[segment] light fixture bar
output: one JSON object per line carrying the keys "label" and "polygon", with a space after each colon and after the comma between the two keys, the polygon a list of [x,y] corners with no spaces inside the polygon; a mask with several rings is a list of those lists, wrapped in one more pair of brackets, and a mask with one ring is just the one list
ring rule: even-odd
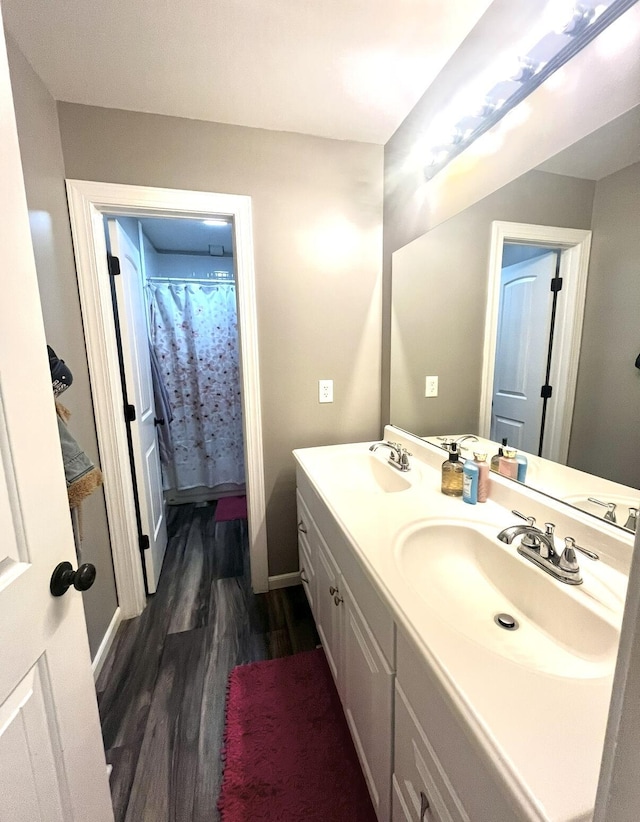
{"label": "light fixture bar", "polygon": [[[477,124],[465,130],[460,127],[460,122],[451,124],[451,131],[455,136],[448,145],[435,147],[430,151],[434,160],[424,168],[425,179],[430,180],[455,157],[460,154],[477,139],[500,121],[510,110],[514,108],[626,11],[639,0],[615,0],[596,17],[595,7],[576,5],[574,11],[575,26],[567,31],[568,25],[559,36],[570,38],[563,47],[542,64],[532,56],[542,40],[520,59],[522,77],[517,80],[522,84],[499,103],[490,99],[492,89],[488,90],[484,100],[479,101],[479,109],[484,109]],[[584,16],[579,16],[580,10]]]}

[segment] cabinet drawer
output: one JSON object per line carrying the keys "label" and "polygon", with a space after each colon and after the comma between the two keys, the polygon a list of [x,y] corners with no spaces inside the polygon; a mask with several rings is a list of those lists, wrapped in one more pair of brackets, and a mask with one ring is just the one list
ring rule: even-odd
{"label": "cabinet drawer", "polygon": [[395,740],[394,789],[397,794],[394,801],[393,821],[409,819],[413,822],[469,822],[469,818],[454,791],[428,739],[411,708],[401,687],[396,683],[395,716]]}

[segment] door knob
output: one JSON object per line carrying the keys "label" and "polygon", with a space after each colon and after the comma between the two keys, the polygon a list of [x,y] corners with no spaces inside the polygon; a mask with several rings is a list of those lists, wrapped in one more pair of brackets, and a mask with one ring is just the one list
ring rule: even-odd
{"label": "door knob", "polygon": [[165,424],[165,419],[163,418],[158,418],[154,417],[154,426],[160,426],[158,425],[164,426]]}
{"label": "door knob", "polygon": [[96,577],[96,569],[94,565],[87,563],[80,565],[76,572],[73,570],[72,565],[68,562],[62,562],[55,569],[52,575],[50,583],[50,591],[52,595],[58,597],[64,595],[71,586],[80,591],[87,591],[93,584]]}

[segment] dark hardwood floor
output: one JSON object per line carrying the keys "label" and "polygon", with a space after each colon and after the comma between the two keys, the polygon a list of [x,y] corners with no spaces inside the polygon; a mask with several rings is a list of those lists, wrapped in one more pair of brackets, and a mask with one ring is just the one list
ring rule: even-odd
{"label": "dark hardwood floor", "polygon": [[158,589],[141,615],[122,624],[96,685],[107,761],[113,767],[110,780],[116,822],[211,822],[220,819],[216,806],[222,775],[221,753],[227,679],[235,665],[313,649],[319,642],[302,587],[287,588],[255,596],[250,590],[246,520],[214,523],[215,506],[198,507],[186,505],[170,507],[169,542]]}

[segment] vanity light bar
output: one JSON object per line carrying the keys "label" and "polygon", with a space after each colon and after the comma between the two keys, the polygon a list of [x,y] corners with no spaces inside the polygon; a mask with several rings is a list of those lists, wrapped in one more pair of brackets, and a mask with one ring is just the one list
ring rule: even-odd
{"label": "vanity light bar", "polygon": [[461,153],[480,136],[490,129],[556,71],[566,63],[621,15],[639,0],[590,0],[575,5],[571,16],[560,30],[547,32],[525,55],[520,57],[514,75],[500,81],[487,91],[475,110],[452,124],[450,140],[445,144],[432,147],[429,159],[424,168],[425,179],[430,180],[455,157]]}

